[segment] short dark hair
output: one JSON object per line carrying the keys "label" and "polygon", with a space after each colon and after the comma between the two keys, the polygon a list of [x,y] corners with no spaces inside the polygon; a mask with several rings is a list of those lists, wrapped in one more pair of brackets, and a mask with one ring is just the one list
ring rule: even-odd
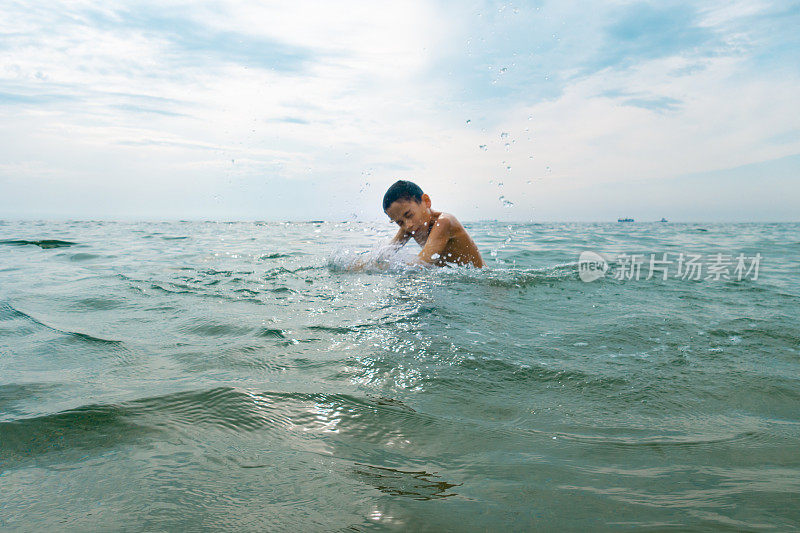
{"label": "short dark hair", "polygon": [[403,180],[399,180],[392,185],[391,185],[385,194],[383,200],[383,210],[386,211],[393,202],[400,200],[413,200],[419,203],[422,201],[422,195],[424,194],[421,188],[413,182]]}

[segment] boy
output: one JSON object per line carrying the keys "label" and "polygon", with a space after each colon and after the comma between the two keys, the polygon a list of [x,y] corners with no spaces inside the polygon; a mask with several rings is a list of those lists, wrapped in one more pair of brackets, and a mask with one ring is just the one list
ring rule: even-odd
{"label": "boy", "polygon": [[481,269],[484,265],[477,247],[460,222],[453,215],[432,210],[430,197],[422,191],[420,187],[409,181],[400,180],[393,184],[387,191],[383,199],[384,212],[400,227],[392,242],[402,246],[412,237],[422,248],[417,260],[422,264],[431,264],[442,267],[447,264],[470,265]]}

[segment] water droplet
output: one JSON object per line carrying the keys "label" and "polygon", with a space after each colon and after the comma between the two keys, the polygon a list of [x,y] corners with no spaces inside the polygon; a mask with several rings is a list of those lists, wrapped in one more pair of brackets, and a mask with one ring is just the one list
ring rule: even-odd
{"label": "water droplet", "polygon": [[507,67],[501,67],[499,71],[501,74],[506,72],[507,71]]}
{"label": "water droplet", "polygon": [[467,126],[468,125],[471,123],[471,119],[467,119],[466,122]]}
{"label": "water droplet", "polygon": [[493,257],[497,257],[498,253],[496,249],[492,249],[490,252],[490,255]]}
{"label": "water droplet", "polygon": [[509,134],[508,132],[501,132],[500,137],[501,139],[505,139],[508,138]]}
{"label": "water droplet", "polygon": [[510,208],[514,206],[514,203],[506,199],[505,196],[500,196],[499,199],[501,202],[504,208]]}
{"label": "water droplet", "polygon": [[484,151],[487,151],[487,145],[485,144],[481,145],[479,145],[479,148]]}

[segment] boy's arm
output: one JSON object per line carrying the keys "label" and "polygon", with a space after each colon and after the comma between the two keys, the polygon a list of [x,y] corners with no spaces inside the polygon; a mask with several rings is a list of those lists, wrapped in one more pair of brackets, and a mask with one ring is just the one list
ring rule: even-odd
{"label": "boy's arm", "polygon": [[442,255],[452,235],[453,227],[452,221],[447,216],[440,216],[429,234],[426,244],[418,255],[418,259],[421,263],[428,264],[432,264],[441,259],[444,260]]}

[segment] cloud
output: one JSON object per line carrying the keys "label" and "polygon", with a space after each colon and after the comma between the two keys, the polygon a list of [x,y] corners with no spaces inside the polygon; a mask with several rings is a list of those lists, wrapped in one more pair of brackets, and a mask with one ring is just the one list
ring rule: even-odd
{"label": "cloud", "polygon": [[[786,2],[637,3],[615,2],[594,5],[590,14],[583,6],[554,2],[519,5],[485,1],[469,3],[421,1],[377,5],[354,1],[278,4],[248,1],[117,2],[112,4],[86,0],[45,5],[9,3],[0,8],[0,159],[15,167],[0,168],[0,187],[18,214],[43,211],[11,178],[28,172],[32,187],[43,179],[43,167],[67,189],[84,191],[69,216],[92,216],[92,210],[114,198],[114,212],[172,218],[220,214],[259,218],[259,208],[288,219],[286,198],[296,198],[298,218],[381,217],[377,204],[385,186],[398,177],[418,180],[446,207],[468,218],[531,218],[543,211],[543,202],[557,202],[551,213],[570,211],[564,199],[595,187],[611,189],[627,181],[663,181],[781,159],[800,153],[796,97],[800,71],[796,59],[798,7]],[[154,211],[153,195],[176,195],[177,199]],[[501,196],[516,205],[504,208]]]}
{"label": "cloud", "polygon": [[635,3],[617,8],[612,15],[613,21],[605,30],[602,45],[592,63],[593,70],[598,70],[612,66],[625,66],[635,64],[643,60],[651,60],[680,55],[712,55],[721,44],[710,27],[701,25],[701,16],[690,4],[659,4]]}

